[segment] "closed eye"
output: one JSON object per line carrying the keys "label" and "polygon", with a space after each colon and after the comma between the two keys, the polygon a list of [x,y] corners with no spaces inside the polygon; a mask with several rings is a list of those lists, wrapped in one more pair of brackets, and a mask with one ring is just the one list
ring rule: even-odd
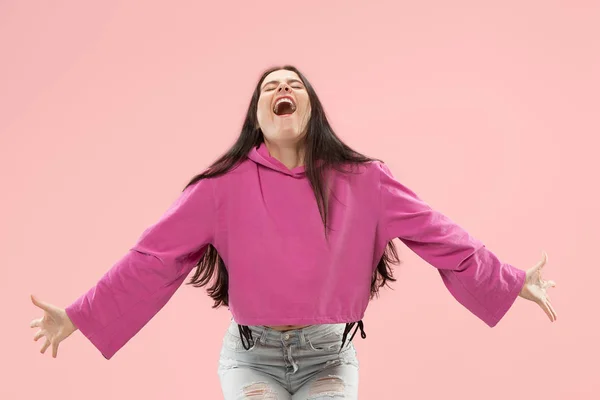
{"label": "closed eye", "polygon": [[[269,91],[273,91],[275,88],[273,87],[271,87],[269,88],[262,89],[267,92]],[[297,89],[304,89],[303,86],[296,85],[298,86],[292,86],[292,88]]]}

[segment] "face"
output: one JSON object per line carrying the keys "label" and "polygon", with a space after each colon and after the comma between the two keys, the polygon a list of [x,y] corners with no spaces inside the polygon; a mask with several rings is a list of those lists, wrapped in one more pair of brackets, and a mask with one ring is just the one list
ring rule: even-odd
{"label": "face", "polygon": [[296,143],[305,133],[310,116],[310,103],[307,91],[301,79],[295,72],[286,70],[278,70],[267,75],[261,84],[257,112],[258,123],[266,140],[282,143]]}

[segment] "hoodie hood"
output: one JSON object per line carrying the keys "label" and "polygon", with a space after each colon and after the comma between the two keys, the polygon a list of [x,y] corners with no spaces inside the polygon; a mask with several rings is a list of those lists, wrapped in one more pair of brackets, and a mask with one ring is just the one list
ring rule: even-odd
{"label": "hoodie hood", "polygon": [[278,160],[271,156],[264,142],[263,142],[258,146],[253,147],[248,154],[248,158],[258,164],[268,168],[282,173],[295,178],[301,178],[305,176],[305,166],[300,166],[290,169]]}

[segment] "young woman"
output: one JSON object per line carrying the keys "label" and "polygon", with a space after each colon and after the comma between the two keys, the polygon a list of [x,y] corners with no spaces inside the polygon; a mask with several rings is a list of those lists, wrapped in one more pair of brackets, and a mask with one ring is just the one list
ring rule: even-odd
{"label": "young woman", "polygon": [[527,272],[500,261],[484,244],[421,200],[416,194],[395,179],[383,162],[364,156],[345,145],[333,132],[317,95],[305,76],[292,66],[271,68],[263,73],[252,96],[240,136],[232,148],[203,173],[194,177],[160,220],[145,230],[131,249],[92,288],[64,310],[31,297],[45,314],[30,325],[39,329],[33,340],[45,337],[42,353],[51,345],[54,358],[60,342],[79,329],[108,360],[163,307],[195,267],[190,284],[206,287],[216,306],[229,306],[233,319],[224,336],[218,371],[225,398],[319,399],[340,396],[355,400],[358,392],[358,362],[352,340],[358,329],[366,338],[362,318],[369,302],[388,281],[394,281],[390,265],[399,261],[392,241],[396,237],[438,270],[448,290],[465,307],[491,327],[495,326],[519,296],[538,303],[552,321],[557,318],[545,290],[555,282],[542,280],[541,271],[547,257]]}

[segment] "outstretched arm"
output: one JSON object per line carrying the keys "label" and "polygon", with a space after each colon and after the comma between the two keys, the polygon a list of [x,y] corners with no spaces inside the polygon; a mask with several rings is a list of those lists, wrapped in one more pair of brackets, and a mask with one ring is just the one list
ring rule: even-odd
{"label": "outstretched arm", "polygon": [[68,316],[76,327],[98,348],[105,358],[109,359],[159,312],[180,286],[213,240],[216,222],[216,212],[214,196],[211,179],[204,179],[187,188],[156,223],[146,229],[134,245],[93,287],[65,309]]}
{"label": "outstretched arm", "polygon": [[381,203],[380,224],[381,235],[388,240],[398,238],[419,256],[437,269],[446,287],[457,301],[491,327],[495,326],[504,316],[520,293],[527,293],[527,272],[503,262],[480,241],[472,236],[449,218],[441,213],[433,209],[412,191],[394,178],[385,164],[376,162],[380,175],[380,199]]}

